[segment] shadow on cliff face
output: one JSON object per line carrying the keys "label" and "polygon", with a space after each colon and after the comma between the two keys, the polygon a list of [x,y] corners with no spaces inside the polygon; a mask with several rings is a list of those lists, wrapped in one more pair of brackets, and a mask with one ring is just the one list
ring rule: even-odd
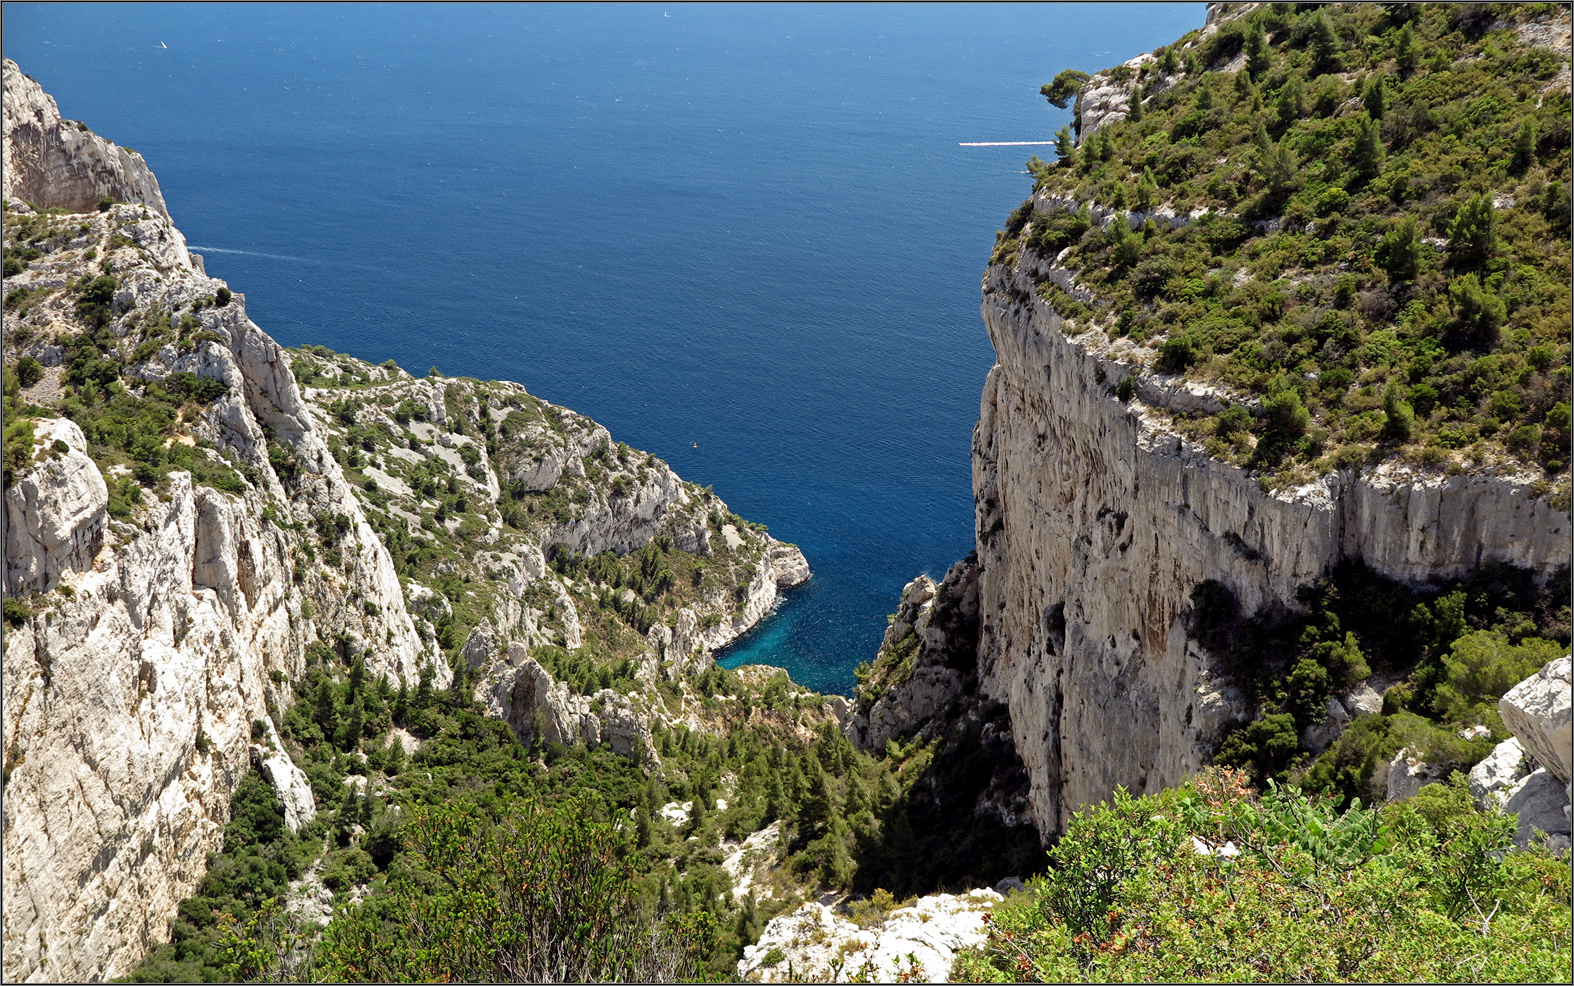
{"label": "shadow on cliff face", "polygon": [[1245,614],[1229,587],[1209,579],[1194,589],[1188,634],[1209,652],[1212,669],[1248,692],[1253,717],[1219,735],[1215,762],[1244,770],[1257,786],[1271,779],[1367,802],[1385,800],[1386,762],[1404,748],[1445,777],[1452,770],[1467,771],[1507,736],[1495,704],[1505,690],[1553,656],[1567,652],[1570,633],[1568,569],[1542,580],[1529,571],[1490,560],[1469,578],[1413,587],[1387,578],[1356,561],[1345,562],[1297,592],[1298,612],[1284,609]]}
{"label": "shadow on cliff face", "polygon": [[963,696],[940,717],[949,727],[930,748],[916,750],[893,741],[887,748],[887,756],[911,755],[929,759],[906,794],[882,814],[879,839],[861,838],[854,852],[857,868],[853,890],[865,894],[882,887],[900,898],[937,892],[960,892],[979,887],[991,887],[1006,877],[1026,878],[1047,868],[1047,857],[1027,808],[1029,778],[1014,748],[1008,712],[1003,704],[981,700],[975,693]]}
{"label": "shadow on cliff face", "polygon": [[[1046,869],[1047,857],[1029,812],[1029,776],[1015,748],[1008,707],[980,695],[976,653],[979,630],[976,584],[976,554],[954,566],[938,586],[920,578],[907,587],[887,641],[868,681],[881,681],[883,696],[866,695],[859,700],[864,742],[879,744],[872,752],[914,778],[881,814],[877,836],[861,834],[853,851],[857,867],[852,889],[867,894],[880,887],[900,897],[991,886],[1008,877],[1022,878]],[[937,706],[911,696],[899,704],[911,717],[882,742],[870,724],[874,705],[884,698],[901,698],[905,689],[923,687],[947,687],[951,694]]]}

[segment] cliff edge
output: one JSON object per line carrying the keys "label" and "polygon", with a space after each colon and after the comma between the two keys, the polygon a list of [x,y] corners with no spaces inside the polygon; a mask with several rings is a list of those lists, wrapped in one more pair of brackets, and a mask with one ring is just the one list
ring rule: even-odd
{"label": "cliff edge", "polygon": [[[1176,784],[1210,759],[1224,733],[1258,713],[1249,688],[1193,632],[1194,591],[1216,582],[1241,613],[1266,618],[1302,610],[1296,592],[1347,561],[1408,586],[1427,587],[1502,563],[1543,581],[1568,570],[1570,541],[1565,478],[1567,456],[1552,444],[1536,446],[1567,413],[1567,370],[1554,344],[1527,357],[1540,301],[1516,300],[1499,335],[1472,334],[1471,312],[1456,306],[1477,275],[1460,226],[1412,271],[1364,255],[1351,227],[1411,229],[1390,214],[1405,195],[1340,155],[1306,162],[1300,176],[1272,173],[1271,162],[1335,135],[1388,134],[1425,70],[1437,80],[1476,69],[1461,51],[1414,69],[1413,31],[1453,29],[1360,7],[1333,19],[1236,4],[1202,31],[1085,82],[1079,102],[1081,142],[1055,166],[1034,161],[1038,188],[1004,232],[983,282],[982,316],[998,357],[984,388],[973,444],[981,692],[1008,704],[1016,746],[1031,776],[1033,817],[1045,837],[1061,831],[1072,813],[1123,786],[1137,794]],[[1521,70],[1550,78],[1556,66],[1536,53],[1537,25],[1464,24],[1448,43],[1470,45],[1486,31],[1526,50]],[[1527,186],[1567,171],[1567,151],[1532,141],[1515,172]],[[1435,184],[1415,208],[1490,212],[1513,206]],[[1406,132],[1382,166],[1422,174],[1433,151]],[[1224,127],[1248,137],[1261,118],[1259,148],[1202,166]],[[1458,392],[1455,376],[1507,360],[1525,373]],[[1414,318],[1446,273],[1454,277],[1455,313]],[[1492,240],[1493,258],[1549,235],[1538,211],[1514,240]],[[1504,440],[1484,420],[1502,405],[1529,421]],[[1566,71],[1526,98],[1537,107],[1567,93]],[[1328,104],[1302,102],[1302,80],[1327,92]],[[1456,415],[1482,417],[1479,433],[1452,424]],[[1293,242],[1303,252],[1257,263]],[[1473,460],[1450,451],[1471,440]]]}

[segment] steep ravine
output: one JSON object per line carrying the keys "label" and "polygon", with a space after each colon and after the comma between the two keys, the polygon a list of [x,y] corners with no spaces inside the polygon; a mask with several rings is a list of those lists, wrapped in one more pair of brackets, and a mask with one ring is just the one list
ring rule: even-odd
{"label": "steep ravine", "polygon": [[[7,981],[97,981],[126,973],[167,931],[178,902],[192,893],[220,842],[235,787],[253,762],[279,757],[254,744],[274,737],[312,647],[365,658],[367,671],[392,682],[449,684],[451,668],[433,626],[449,603],[396,565],[387,539],[448,533],[419,494],[393,498],[340,464],[343,391],[303,387],[291,366],[298,361],[245,316],[245,298],[205,272],[167,216],[156,179],[139,157],[61,119],[54,102],[10,60],[4,61],[6,259],[23,258],[7,278],[6,367],[37,361],[18,399],[39,409],[32,440],[6,438],[20,456],[5,492],[4,831],[4,976]],[[538,666],[514,655],[539,642],[578,646],[579,608],[596,598],[596,586],[552,572],[549,549],[628,552],[659,535],[714,562],[688,613],[631,643],[649,677],[682,674],[766,613],[781,587],[809,577],[801,553],[737,522],[720,499],[677,477],[663,462],[625,448],[630,465],[585,466],[613,447],[605,429],[508,384],[428,383],[385,368],[382,391],[425,398],[421,424],[399,431],[405,460],[426,463],[472,502],[443,573],[487,590],[487,619],[459,641],[478,693]],[[652,709],[578,699],[548,676],[538,693],[490,688],[493,713],[532,729],[543,706],[561,730],[638,753]],[[154,408],[162,392],[187,394],[160,436],[164,452],[133,441],[112,447],[94,404],[124,397]],[[449,410],[533,418],[472,465],[460,456],[463,425],[444,423]],[[102,434],[94,440],[57,409],[76,399]],[[505,524],[506,502],[552,522]],[[110,277],[114,297],[95,308],[88,295]],[[293,768],[269,761],[267,774],[283,789]],[[384,467],[401,460],[384,447]]]}

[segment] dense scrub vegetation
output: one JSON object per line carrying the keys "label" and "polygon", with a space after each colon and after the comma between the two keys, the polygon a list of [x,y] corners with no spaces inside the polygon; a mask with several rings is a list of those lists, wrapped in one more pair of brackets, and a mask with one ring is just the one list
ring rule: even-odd
{"label": "dense scrub vegetation", "polygon": [[[1386,793],[1370,787],[1376,766],[1407,746],[1428,762],[1467,771],[1509,735],[1496,710],[1496,700],[1511,687],[1569,649],[1568,574],[1538,586],[1526,571],[1490,564],[1472,578],[1425,591],[1411,589],[1349,563],[1299,593],[1306,614],[1276,619],[1266,614],[1244,616],[1224,586],[1208,581],[1194,590],[1191,634],[1220,658],[1220,669],[1251,691],[1259,717],[1224,737],[1216,758],[1220,764],[1241,768],[1254,783],[1291,780],[1309,790],[1380,802]],[[1383,696],[1383,713],[1358,718],[1314,761],[1300,740],[1307,729],[1326,722],[1329,697],[1369,678],[1392,685]],[[1462,740],[1460,730],[1477,725],[1488,727],[1490,736]]]}
{"label": "dense scrub vegetation", "polygon": [[[429,679],[399,690],[365,675],[364,656],[320,646],[283,724],[283,742],[311,781],[320,814],[297,835],[288,832],[275,793],[253,774],[237,790],[225,843],[195,896],[182,902],[170,943],[155,950],[128,978],[136,982],[275,977],[352,981],[505,979],[517,975],[573,980],[679,976],[724,981],[770,917],[821,887],[923,893],[941,886],[959,889],[1033,871],[1043,863],[1034,831],[972,818],[972,805],[947,791],[952,782],[981,766],[965,755],[970,738],[959,733],[957,757],[934,743],[895,747],[879,758],[857,753],[820,707],[820,697],[793,686],[784,674],[734,673],[715,667],[678,687],[688,708],[713,717],[738,709],[713,732],[658,726],[659,764],[639,764],[599,748],[526,745],[456,692],[433,690]],[[285,908],[292,882],[306,878],[352,896],[310,949],[311,928]],[[723,861],[746,837],[778,822],[780,836],[763,847],[761,864],[747,863],[751,892],[737,895]],[[617,928],[616,949],[564,949],[589,927]],[[407,755],[396,730],[407,730],[420,747]]]}
{"label": "dense scrub vegetation", "polygon": [[995,908],[987,945],[959,956],[952,971],[955,982],[1550,982],[1567,980],[1570,946],[1570,873],[1567,861],[1540,850],[1509,853],[1512,819],[1478,809],[1461,783],[1430,785],[1410,800],[1367,809],[1355,803],[1342,812],[1328,799],[1273,786],[1259,796],[1238,772],[1211,770],[1185,786],[1135,800],[1120,790],[1110,801],[1079,812],[1051,854],[1052,872]]}
{"label": "dense scrub vegetation", "polygon": [[[1276,484],[1392,456],[1455,468],[1503,458],[1564,476],[1569,461],[1569,100],[1565,57],[1522,41],[1516,31],[1557,11],[1550,4],[1334,5],[1273,3],[1181,39],[1138,66],[1122,66],[1094,77],[1095,85],[1131,87],[1126,111],[1103,121],[1076,145],[1063,133],[1058,163],[1029,162],[1046,212],[1025,203],[999,237],[997,262],[1028,254],[1069,267],[1098,300],[1079,302],[1046,278],[1039,292],[1068,319],[1073,335],[1098,327],[1110,340],[1136,343],[1153,370],[1220,386],[1244,411],[1176,421],[1215,455],[1261,470]],[[1080,73],[1064,73],[1044,93],[1062,106],[1076,90]],[[1107,226],[1079,202],[1117,211]]]}

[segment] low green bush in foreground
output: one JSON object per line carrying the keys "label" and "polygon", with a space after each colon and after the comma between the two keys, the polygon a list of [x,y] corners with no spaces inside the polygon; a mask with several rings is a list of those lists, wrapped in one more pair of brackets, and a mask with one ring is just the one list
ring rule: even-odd
{"label": "low green bush in foreground", "polygon": [[1136,799],[1123,792],[1078,814],[1051,855],[1052,872],[996,907],[985,946],[958,955],[951,978],[965,982],[1568,982],[1570,944],[1569,861],[1544,851],[1509,851],[1513,819],[1476,808],[1457,773],[1449,784],[1428,786],[1409,801],[1339,812],[1334,801],[1273,787],[1259,796],[1234,770],[1210,770],[1183,787]]}

